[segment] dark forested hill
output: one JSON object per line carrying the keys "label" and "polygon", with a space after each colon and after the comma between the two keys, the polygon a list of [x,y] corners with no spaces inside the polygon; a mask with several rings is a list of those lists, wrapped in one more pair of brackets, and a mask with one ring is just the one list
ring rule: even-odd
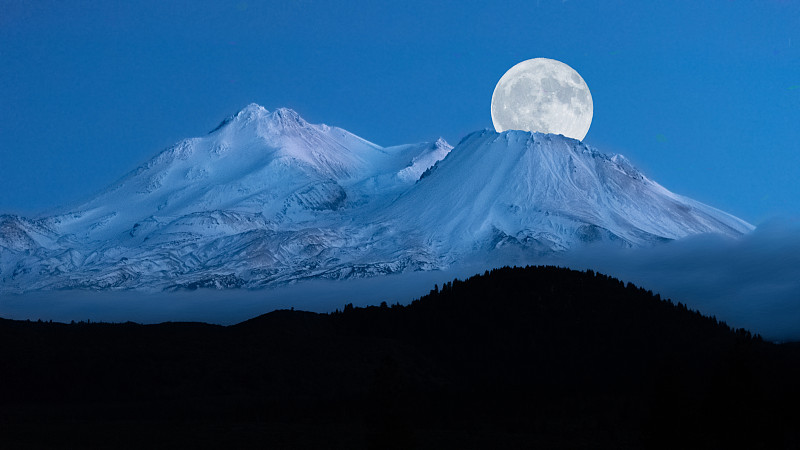
{"label": "dark forested hill", "polygon": [[775,345],[657,297],[653,293],[599,274],[549,267],[500,269],[462,281],[454,281],[407,306],[351,307],[329,315],[279,310],[231,327],[186,323],[150,325],[0,321],[0,448],[74,447],[137,448],[173,447],[356,448],[732,448],[796,448],[799,444],[800,352],[794,344]]}

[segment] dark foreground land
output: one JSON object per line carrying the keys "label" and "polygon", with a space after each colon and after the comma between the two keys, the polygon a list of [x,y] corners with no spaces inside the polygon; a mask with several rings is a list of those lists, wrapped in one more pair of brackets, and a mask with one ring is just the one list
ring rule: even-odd
{"label": "dark foreground land", "polygon": [[548,448],[797,448],[800,443],[800,351],[794,344],[775,345],[663,300],[646,291],[602,275],[548,267],[500,270],[448,284],[408,306],[353,308],[329,315],[280,310],[231,327],[191,323],[139,324],[64,324],[0,320],[0,448]]}

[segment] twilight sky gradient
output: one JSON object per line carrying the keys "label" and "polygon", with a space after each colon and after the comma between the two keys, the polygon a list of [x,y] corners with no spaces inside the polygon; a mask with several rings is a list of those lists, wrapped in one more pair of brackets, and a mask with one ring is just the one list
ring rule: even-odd
{"label": "twilight sky gradient", "polygon": [[468,132],[491,127],[490,102],[495,83],[513,64],[535,57],[557,58],[577,70],[589,85],[594,101],[594,120],[585,141],[605,152],[623,153],[645,173],[669,189],[715,206],[756,224],[775,216],[800,216],[800,2],[792,1],[520,1],[516,2],[336,1],[69,1],[2,0],[0,32],[0,213],[34,214],[91,196],[178,139],[206,134],[225,117],[254,101],[271,110],[282,105],[293,108],[309,121],[339,126],[383,146],[432,140],[442,136],[454,145]]}

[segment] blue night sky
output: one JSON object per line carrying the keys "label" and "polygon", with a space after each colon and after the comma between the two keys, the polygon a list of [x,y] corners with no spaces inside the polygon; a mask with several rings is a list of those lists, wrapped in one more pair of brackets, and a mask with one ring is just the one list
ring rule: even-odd
{"label": "blue night sky", "polygon": [[777,216],[800,217],[800,1],[643,2],[639,1],[401,2],[302,1],[66,2],[3,0],[0,25],[0,213],[35,214],[89,197],[175,141],[207,133],[228,115],[255,101],[270,110],[284,105],[298,111],[306,120],[339,126],[382,146],[427,141],[442,136],[454,145],[468,132],[491,127],[490,100],[495,84],[507,69],[523,60],[536,57],[554,58],[570,65],[586,80],[594,99],[594,119],[585,142],[605,152],[623,153],[650,177],[671,190],[715,206],[756,224]]}

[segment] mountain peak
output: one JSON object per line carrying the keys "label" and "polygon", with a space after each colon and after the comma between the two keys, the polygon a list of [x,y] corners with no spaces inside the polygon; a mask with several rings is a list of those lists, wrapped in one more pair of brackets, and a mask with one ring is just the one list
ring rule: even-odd
{"label": "mountain peak", "polygon": [[289,108],[284,107],[280,107],[273,111],[272,116],[276,118],[286,119],[291,120],[300,120],[304,121],[297,112]]}
{"label": "mountain peak", "polygon": [[251,103],[235,114],[227,117],[220,122],[219,125],[208,133],[211,134],[223,129],[232,122],[239,121],[246,123],[256,120],[268,114],[268,111],[263,107],[255,103]]}
{"label": "mountain peak", "polygon": [[226,118],[208,134],[214,133],[225,128],[232,123],[237,123],[241,129],[253,125],[260,128],[263,127],[273,132],[283,132],[290,130],[304,129],[312,126],[306,121],[295,111],[289,108],[282,107],[270,112],[265,108],[255,103],[251,103],[235,114]]}
{"label": "mountain peak", "polygon": [[236,114],[236,116],[251,116],[257,114],[263,114],[269,112],[263,107],[255,103],[250,103]]}
{"label": "mountain peak", "polygon": [[237,113],[231,120],[237,122],[244,124],[247,124],[252,122],[259,123],[269,116],[269,111],[265,108],[255,103],[251,103]]}
{"label": "mountain peak", "polygon": [[275,126],[285,129],[304,128],[310,124],[302,118],[298,113],[291,109],[283,107],[277,109],[270,114],[270,122]]}

